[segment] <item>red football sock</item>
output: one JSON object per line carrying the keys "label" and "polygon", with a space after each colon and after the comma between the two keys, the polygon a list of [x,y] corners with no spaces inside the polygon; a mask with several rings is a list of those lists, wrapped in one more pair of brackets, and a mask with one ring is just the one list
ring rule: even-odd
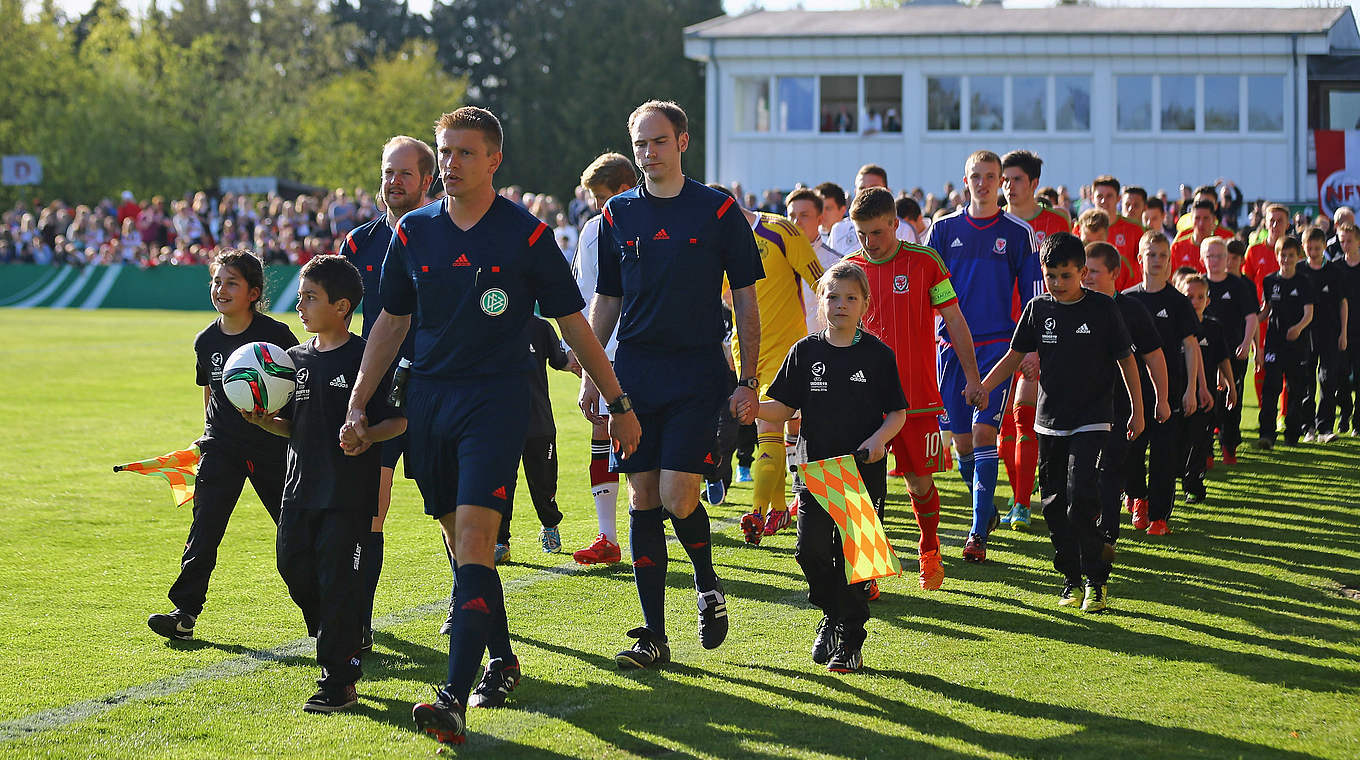
{"label": "red football sock", "polygon": [[999,432],[998,445],[998,455],[1004,466],[1010,485],[1014,491],[1017,471],[1016,450],[1017,436],[1016,423],[1012,414],[1004,414],[1002,420],[1002,424]]}
{"label": "red football sock", "polygon": [[1019,436],[1017,444],[1017,472],[1013,487],[1015,502],[1023,507],[1029,508],[1035,480],[1038,458],[1038,442],[1035,428],[1036,406],[1021,403],[1014,409]]}
{"label": "red football sock", "polygon": [[938,550],[939,546],[937,531],[940,519],[940,502],[938,490],[932,486],[931,490],[922,498],[911,495],[912,506],[921,534],[919,542],[919,551],[923,554],[929,551]]}

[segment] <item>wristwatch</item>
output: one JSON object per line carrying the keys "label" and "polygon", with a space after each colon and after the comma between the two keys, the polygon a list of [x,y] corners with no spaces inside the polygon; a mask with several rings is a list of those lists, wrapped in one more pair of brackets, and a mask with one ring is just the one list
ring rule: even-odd
{"label": "wristwatch", "polygon": [[626,393],[622,393],[615,399],[607,404],[606,408],[611,415],[617,415],[626,413],[632,411],[633,407],[630,398]]}
{"label": "wristwatch", "polygon": [[738,384],[753,390],[759,390],[760,384],[759,379],[755,376],[740,379]]}

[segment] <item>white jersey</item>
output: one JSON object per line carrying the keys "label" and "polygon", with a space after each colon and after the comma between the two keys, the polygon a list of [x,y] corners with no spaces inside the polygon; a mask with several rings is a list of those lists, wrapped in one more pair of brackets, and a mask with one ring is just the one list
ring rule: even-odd
{"label": "white jersey", "polygon": [[[577,285],[587,306],[587,314],[595,296],[595,291],[598,278],[598,242],[603,216],[597,214],[583,224],[578,238],[573,265],[573,271]],[[618,343],[616,326],[604,348],[609,360],[613,362]]]}
{"label": "white jersey", "polygon": [[[807,328],[809,334],[819,332],[824,326],[818,316],[817,296],[806,282],[802,282],[801,288]],[[841,260],[841,256],[818,239],[812,242],[813,250],[824,272],[836,263]]]}
{"label": "white jersey", "polygon": [[[861,249],[855,229],[851,220],[847,217],[836,223],[832,228],[829,235],[829,247],[842,257],[852,254]],[[897,239],[909,242],[917,242],[917,237],[915,231],[910,225],[899,219],[897,230]]]}

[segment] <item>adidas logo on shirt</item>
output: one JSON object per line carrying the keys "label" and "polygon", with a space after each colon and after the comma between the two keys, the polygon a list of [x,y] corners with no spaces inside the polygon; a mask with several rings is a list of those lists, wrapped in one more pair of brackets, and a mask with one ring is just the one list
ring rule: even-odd
{"label": "adidas logo on shirt", "polygon": [[1231,293],[1229,292],[1225,292],[1222,297],[1222,300],[1231,300]]}
{"label": "adidas logo on shirt", "polygon": [[1091,331],[1086,323],[1084,323],[1078,327],[1075,332],[1077,334],[1090,334]]}
{"label": "adidas logo on shirt", "polygon": [[963,245],[960,239],[956,238],[951,242],[950,247],[962,247]]}
{"label": "adidas logo on shirt", "polygon": [[654,235],[653,240],[670,240],[669,236],[664,228],[662,228]]}
{"label": "adidas logo on shirt", "polygon": [[453,265],[457,267],[464,266],[470,266],[470,262],[466,256],[467,255],[460,255],[455,261]]}
{"label": "adidas logo on shirt", "polygon": [[856,382],[867,383],[867,379],[861,369],[851,376],[850,381]]}
{"label": "adidas logo on shirt", "polygon": [[348,389],[349,387],[343,375],[334,378],[329,384],[332,387],[344,389]]}
{"label": "adidas logo on shirt", "polygon": [[1169,318],[1169,314],[1165,308],[1162,308],[1156,315],[1156,317],[1161,318]]}

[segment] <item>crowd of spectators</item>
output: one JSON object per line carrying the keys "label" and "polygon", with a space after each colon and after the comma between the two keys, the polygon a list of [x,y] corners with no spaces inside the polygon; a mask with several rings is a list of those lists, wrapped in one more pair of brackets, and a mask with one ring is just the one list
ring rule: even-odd
{"label": "crowd of spectators", "polygon": [[[145,266],[206,264],[220,248],[241,247],[257,251],[267,264],[304,264],[313,256],[334,251],[345,233],[382,212],[380,201],[364,188],[336,189],[322,196],[302,194],[292,198],[225,194],[215,198],[202,191],[169,201],[159,195],[143,201],[124,191],[118,204],[108,197],[92,205],[71,205],[59,200],[42,205],[19,204],[3,213],[0,226],[0,262],[74,265],[118,263]],[[521,205],[550,226],[565,255],[572,259],[580,227],[596,212],[585,188],[577,187],[566,205],[550,194],[529,192],[513,185],[500,190],[502,196]],[[1229,181],[1219,180],[1213,187],[1218,197],[1221,226],[1250,237],[1262,229],[1263,200],[1245,203],[1242,191]],[[937,194],[918,187],[898,191],[899,205],[932,220],[968,204],[967,189],[947,182]],[[1074,219],[1093,205],[1091,185],[1082,185],[1074,198],[1065,185],[1042,188],[1038,194],[1049,206],[1064,210]],[[768,189],[758,195],[734,181],[731,188],[749,209],[784,214],[785,189]],[[1188,211],[1196,189],[1183,183],[1174,198],[1163,189],[1151,196],[1161,200],[1169,221]],[[1313,224],[1328,226],[1325,216],[1312,220],[1300,215],[1293,221],[1298,229]]]}
{"label": "crowd of spectators", "polygon": [[[0,261],[50,265],[127,264],[143,267],[205,264],[221,249],[241,247],[258,252],[267,264],[304,264],[316,255],[334,251],[347,232],[382,212],[380,202],[367,190],[338,188],[322,196],[303,194],[288,198],[276,195],[250,196],[227,193],[215,198],[202,191],[169,201],[160,195],[142,201],[125,191],[117,204],[109,197],[91,205],[73,205],[59,199],[45,204],[20,203],[0,215]],[[526,192],[512,185],[501,192],[555,228],[563,247],[574,248],[577,227],[591,214],[587,195],[582,190],[565,207],[551,195]]]}

